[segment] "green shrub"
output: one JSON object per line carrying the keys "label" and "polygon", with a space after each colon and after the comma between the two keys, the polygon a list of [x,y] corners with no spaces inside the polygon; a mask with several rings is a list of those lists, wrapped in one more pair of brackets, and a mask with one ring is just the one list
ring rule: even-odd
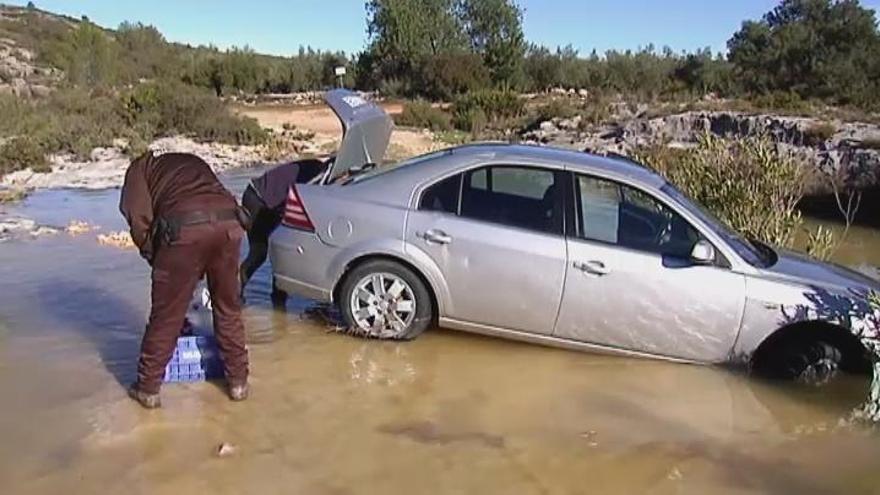
{"label": "green shrub", "polygon": [[44,106],[39,109],[43,120],[34,134],[48,152],[68,152],[85,159],[96,146],[110,146],[125,128],[125,123],[120,114],[120,104],[116,95],[78,89],[54,92]]}
{"label": "green shrub", "polygon": [[32,106],[22,99],[10,94],[0,94],[0,125],[0,136],[7,136],[17,134],[23,122],[32,111]]}
{"label": "green shrub", "polygon": [[456,110],[467,110],[473,108],[480,108],[485,112],[486,116],[493,120],[503,118],[517,117],[523,114],[525,106],[523,101],[518,93],[510,89],[502,89],[498,90],[483,90],[471,92],[461,96],[455,100],[455,106]]}
{"label": "green shrub", "polygon": [[9,96],[0,96],[0,139],[7,138],[0,150],[0,175],[25,167],[48,172],[45,155],[55,153],[72,153],[81,159],[86,159],[94,148],[112,146],[118,137],[128,141],[127,152],[133,156],[139,155],[155,137],[180,133],[200,140],[239,144],[257,144],[266,141],[267,134],[255,120],[234,115],[223,103],[208,91],[175,82],[161,82],[137,85],[121,95],[113,91],[88,90],[80,88],[63,88],[53,92],[48,98],[35,101],[25,101]]}
{"label": "green shrub", "polygon": [[41,173],[51,171],[46,159],[45,152],[41,145],[34,139],[30,137],[15,137],[0,145],[0,174],[5,174],[21,169],[30,168],[35,172]]}
{"label": "green shrub", "polygon": [[485,111],[479,107],[457,107],[454,112],[453,121],[455,128],[469,133],[473,136],[481,134],[486,128],[488,124],[488,118]]}
{"label": "green shrub", "polygon": [[453,107],[453,122],[457,128],[471,132],[476,132],[476,128],[490,124],[497,124],[524,116],[525,105],[519,94],[511,89],[499,89],[497,90],[484,90],[471,92],[456,98]]}
{"label": "green shrub", "polygon": [[125,120],[129,126],[137,130],[139,135],[160,136],[179,134],[187,135],[199,140],[245,145],[265,142],[268,136],[254,119],[233,115],[222,101],[208,91],[181,83],[165,81],[138,85],[122,98]]}
{"label": "green shrub", "polygon": [[461,94],[486,88],[489,84],[489,72],[478,54],[462,52],[435,55],[427,58],[420,67],[419,80],[420,78],[419,89],[428,98],[438,100],[449,100]]}
{"label": "green shrub", "polygon": [[578,113],[577,106],[572,102],[562,99],[554,99],[538,107],[535,111],[535,116],[534,121],[539,123],[557,118],[570,118],[574,116]]}
{"label": "green shrub", "polygon": [[[802,227],[803,220],[797,206],[803,194],[807,179],[805,163],[795,155],[783,152],[765,137],[752,137],[729,140],[706,134],[696,148],[687,150],[673,149],[660,145],[641,150],[637,155],[638,159],[665,176],[691,198],[700,203],[733,228],[746,236],[777,246],[793,247],[795,235]],[[816,232],[810,235],[809,253],[819,256],[830,256],[834,238],[826,232]]]}
{"label": "green shrub", "polygon": [[790,91],[776,91],[767,93],[755,95],[750,99],[750,103],[755,107],[761,110],[800,114],[809,113],[810,109],[809,103],[802,99],[798,93]]}
{"label": "green shrub", "polygon": [[451,129],[451,119],[450,115],[441,109],[433,107],[430,103],[420,100],[404,104],[402,113],[394,118],[395,122],[400,125],[421,128],[429,129],[433,131],[446,131]]}

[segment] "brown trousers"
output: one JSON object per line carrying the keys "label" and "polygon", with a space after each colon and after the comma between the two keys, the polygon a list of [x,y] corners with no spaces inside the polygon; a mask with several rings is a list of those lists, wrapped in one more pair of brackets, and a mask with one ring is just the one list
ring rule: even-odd
{"label": "brown trousers", "polygon": [[248,355],[244,328],[241,317],[240,288],[238,269],[240,245],[244,232],[236,220],[183,227],[180,232],[180,238],[170,245],[160,247],[153,262],[152,277],[152,306],[148,324],[142,343],[138,369],[138,389],[148,393],[158,393],[164,374],[165,368],[173,353],[196,285],[203,275],[207,274],[208,287],[212,300],[214,331],[223,361],[227,381],[232,385],[244,383],[248,376]]}

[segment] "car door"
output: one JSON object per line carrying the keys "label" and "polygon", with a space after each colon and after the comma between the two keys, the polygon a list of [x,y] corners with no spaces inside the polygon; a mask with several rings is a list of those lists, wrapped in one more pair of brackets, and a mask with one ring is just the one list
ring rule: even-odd
{"label": "car door", "polygon": [[499,165],[476,168],[448,178],[425,189],[420,197],[418,208],[409,214],[406,229],[407,249],[418,249],[427,254],[439,268],[448,287],[450,299],[442,317],[464,323],[477,324],[548,335],[552,333],[561,298],[566,266],[566,243],[563,234],[563,209],[560,182],[565,172],[541,168]]}
{"label": "car door", "polygon": [[725,262],[719,255],[716,264],[699,265],[689,261],[692,247],[702,237],[698,230],[666,204],[647,192],[614,181],[578,174],[573,180],[575,231],[568,237],[569,267],[562,305],[554,336],[621,349],[703,362],[719,362],[725,360],[733,346],[742,315],[745,286],[744,277],[725,268]]}

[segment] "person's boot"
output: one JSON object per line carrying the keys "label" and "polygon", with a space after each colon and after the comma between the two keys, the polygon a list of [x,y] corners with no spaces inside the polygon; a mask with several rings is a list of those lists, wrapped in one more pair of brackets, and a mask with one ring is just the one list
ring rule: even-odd
{"label": "person's boot", "polygon": [[136,401],[143,407],[146,409],[155,409],[161,407],[161,401],[158,393],[154,394],[147,393],[139,390],[137,382],[129,386],[128,392],[129,396]]}
{"label": "person's boot", "polygon": [[273,277],[272,292],[271,290],[270,298],[273,308],[278,309],[285,309],[288,297],[287,293],[283,291],[278,288]]}
{"label": "person's boot", "polygon": [[243,401],[247,399],[249,394],[249,386],[247,382],[246,383],[231,385],[229,387],[229,396],[232,401]]}

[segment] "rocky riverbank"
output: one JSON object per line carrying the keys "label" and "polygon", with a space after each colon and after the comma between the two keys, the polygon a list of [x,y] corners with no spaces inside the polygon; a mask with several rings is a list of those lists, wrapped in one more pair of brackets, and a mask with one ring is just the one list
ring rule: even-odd
{"label": "rocky riverbank", "polygon": [[848,185],[860,188],[880,186],[880,126],[867,123],[829,122],[813,118],[752,114],[737,112],[707,112],[688,112],[651,118],[635,118],[612,124],[586,125],[580,117],[551,119],[523,132],[521,138],[528,142],[571,148],[603,154],[614,153],[626,155],[641,146],[664,143],[670,146],[687,147],[694,145],[700,137],[707,133],[730,138],[762,134],[771,138],[782,147],[803,157],[825,175],[819,174],[813,185],[814,193],[828,193],[827,174],[841,173]]}
{"label": "rocky riverbank", "polygon": [[[120,141],[117,145],[107,148],[97,148],[93,150],[88,160],[78,160],[72,155],[55,155],[50,158],[51,172],[40,173],[25,169],[7,174],[0,181],[0,185],[10,188],[24,189],[63,188],[102,189],[120,187],[131,158],[125,152],[125,143]],[[255,146],[237,146],[215,143],[200,143],[184,137],[172,137],[157,140],[148,147],[156,153],[179,152],[193,153],[203,158],[218,173],[229,169],[250,166],[264,162],[264,150]]]}

